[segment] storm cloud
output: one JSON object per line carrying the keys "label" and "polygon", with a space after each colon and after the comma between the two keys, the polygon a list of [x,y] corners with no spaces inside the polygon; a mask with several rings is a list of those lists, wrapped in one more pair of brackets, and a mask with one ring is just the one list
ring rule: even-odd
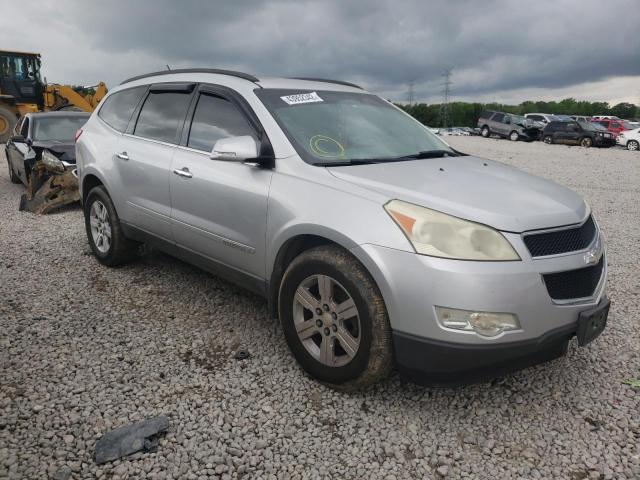
{"label": "storm cloud", "polygon": [[4,8],[0,24],[2,48],[40,51],[43,55],[44,70],[51,82],[91,84],[103,79],[111,86],[132,75],[163,69],[200,66],[236,69],[260,75],[312,76],[350,80],[394,100],[406,100],[408,84],[413,83],[415,100],[439,98],[444,68],[453,68],[453,95],[467,99],[490,97],[499,101],[515,91],[571,94],[572,88],[594,99],[610,100],[599,87],[590,95],[585,85],[599,85],[607,81],[618,81],[626,91],[608,93],[637,103],[640,92],[640,8],[636,0],[610,2],[582,0],[518,2],[503,0],[465,1],[272,1],[238,0],[231,2],[151,0],[95,2],[62,0],[14,3]]}

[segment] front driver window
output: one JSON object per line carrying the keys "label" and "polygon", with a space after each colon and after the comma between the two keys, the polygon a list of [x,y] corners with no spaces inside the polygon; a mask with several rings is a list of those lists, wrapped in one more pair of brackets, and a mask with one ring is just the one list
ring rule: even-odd
{"label": "front driver window", "polygon": [[190,130],[187,146],[194,149],[211,152],[216,141],[220,139],[238,136],[251,136],[257,140],[256,132],[239,109],[230,101],[215,95],[202,93],[198,100]]}

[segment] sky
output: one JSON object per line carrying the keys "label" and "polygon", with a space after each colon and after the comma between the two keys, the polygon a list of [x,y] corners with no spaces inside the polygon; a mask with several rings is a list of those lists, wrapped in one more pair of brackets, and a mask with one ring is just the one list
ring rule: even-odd
{"label": "sky", "polygon": [[443,98],[443,70],[452,69],[451,100],[514,103],[528,100],[576,99],[640,104],[640,0],[535,0],[527,2],[512,0],[332,0],[322,1],[288,0],[181,1],[175,0],[111,0],[102,2],[71,0],[3,0],[0,18],[0,49],[41,52],[44,74],[49,82],[90,86],[104,80],[111,87],[129,77],[168,68],[204,67],[234,69],[258,75],[322,77],[352,81],[392,101],[407,102],[411,83],[414,101],[439,102]]}

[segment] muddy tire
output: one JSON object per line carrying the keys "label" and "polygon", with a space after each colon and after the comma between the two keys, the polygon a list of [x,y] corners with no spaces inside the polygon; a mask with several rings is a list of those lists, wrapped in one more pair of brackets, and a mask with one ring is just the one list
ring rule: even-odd
{"label": "muddy tire", "polygon": [[544,143],[549,144],[553,144],[553,137],[549,135],[545,136],[544,135],[543,141]]}
{"label": "muddy tire", "polygon": [[626,146],[627,150],[632,151],[638,151],[640,147],[640,145],[638,141],[634,140],[629,140],[631,141],[628,141]]}
{"label": "muddy tire", "polygon": [[585,137],[580,140],[580,144],[582,147],[589,148],[593,145],[593,140],[589,137]]}
{"label": "muddy tire", "polygon": [[278,301],[279,316],[289,348],[301,366],[308,374],[331,387],[343,390],[353,390],[370,385],[388,376],[394,365],[394,360],[390,325],[385,305],[379,290],[371,276],[359,262],[345,250],[336,246],[322,246],[305,251],[293,260],[285,272],[280,287]]}
{"label": "muddy tire", "polygon": [[488,127],[489,126],[483,126],[481,130],[481,136],[485,138],[488,138],[490,135],[490,131]]}
{"label": "muddy tire", "polygon": [[510,140],[513,141],[517,141],[519,140],[519,136],[518,132],[514,130],[515,131],[510,132],[509,137]]}
{"label": "muddy tire", "polygon": [[4,105],[0,105],[0,142],[4,143],[10,138],[14,129],[18,119],[13,111]]}
{"label": "muddy tire", "polygon": [[84,204],[85,225],[88,239],[91,249],[100,263],[109,266],[115,266],[127,263],[134,259],[137,255],[138,247],[137,243],[125,237],[116,211],[112,201],[103,186],[97,186],[90,191]]}

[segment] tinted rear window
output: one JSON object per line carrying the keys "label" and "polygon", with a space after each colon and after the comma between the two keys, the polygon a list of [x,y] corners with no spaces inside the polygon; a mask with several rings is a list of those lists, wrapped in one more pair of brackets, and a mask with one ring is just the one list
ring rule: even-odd
{"label": "tinted rear window", "polygon": [[109,96],[105,101],[98,113],[99,117],[113,128],[119,131],[124,132],[132,115],[134,110],[147,88],[146,86],[141,86],[117,92]]}
{"label": "tinted rear window", "polygon": [[178,130],[183,124],[191,96],[191,93],[179,92],[175,92],[151,91],[145,101],[139,114],[135,129],[134,134],[142,137],[171,143],[175,143],[178,135]]}

